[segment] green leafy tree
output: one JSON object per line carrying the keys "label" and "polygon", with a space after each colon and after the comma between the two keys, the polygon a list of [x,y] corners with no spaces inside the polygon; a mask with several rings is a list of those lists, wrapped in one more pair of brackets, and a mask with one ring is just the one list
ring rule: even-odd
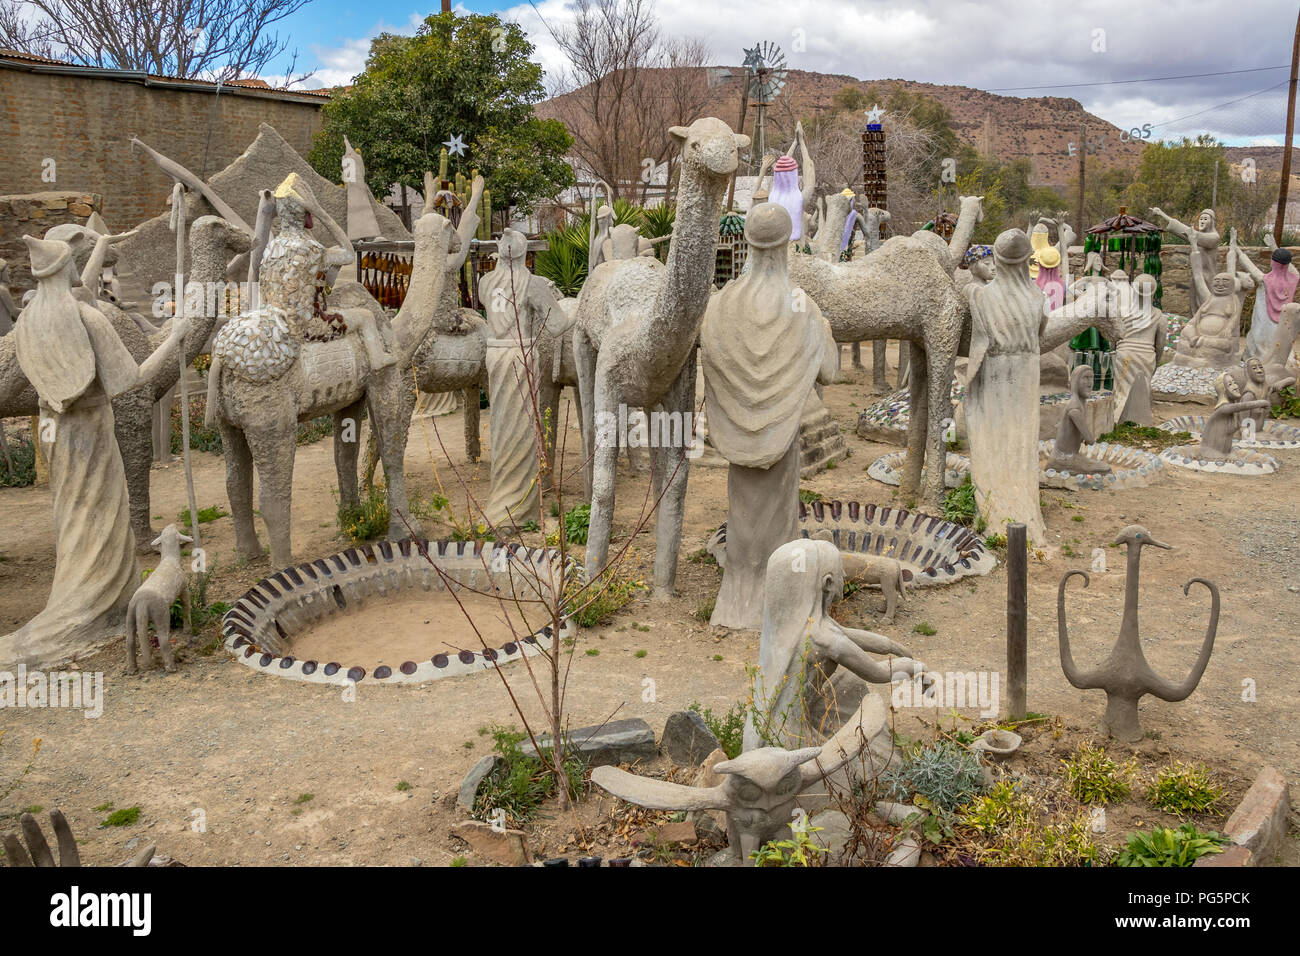
{"label": "green leafy tree", "polygon": [[518,25],[491,15],[429,15],[413,37],[383,33],[373,40],[364,71],[349,88],[338,91],[323,110],[323,125],[315,139],[309,159],[315,169],[333,182],[340,179],[344,135],[361,154],[365,162],[367,186],[380,198],[396,183],[422,190],[424,171],[437,170],[443,143],[460,135],[467,147],[463,156],[450,156],[450,172],[481,172],[497,208],[510,205],[528,214],[536,203],[575,183],[572,169],[563,159],[573,141],[560,121],[535,118],[532,105],[544,98],[542,66],[530,59],[535,49]]}
{"label": "green leafy tree", "polygon": [[[1140,215],[1149,214],[1150,208],[1157,205],[1174,215],[1184,219],[1193,218],[1201,209],[1210,207],[1215,198],[1221,204],[1231,200],[1241,179],[1233,174],[1222,143],[1208,134],[1202,134],[1194,140],[1185,137],[1178,143],[1149,143],[1142,152],[1136,178],[1125,194],[1130,211]],[[1215,188],[1216,162],[1218,179],[1217,198]]]}

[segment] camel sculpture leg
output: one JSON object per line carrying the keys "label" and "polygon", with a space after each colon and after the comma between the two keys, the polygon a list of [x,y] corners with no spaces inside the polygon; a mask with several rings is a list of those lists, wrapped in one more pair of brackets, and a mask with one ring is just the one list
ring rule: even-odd
{"label": "camel sculpture leg", "polygon": [[944,437],[944,421],[952,419],[951,383],[954,372],[956,344],[930,340],[919,354],[913,353],[913,370],[923,381],[923,392],[928,398],[924,419],[928,432],[926,450],[930,466],[925,483],[924,500],[942,509],[946,492],[944,477],[946,462],[946,443]]}
{"label": "camel sculpture leg", "polygon": [[[926,420],[928,416],[928,395],[924,387],[924,374],[912,374],[909,383],[910,409],[907,440],[908,452],[901,484],[904,495],[914,499],[921,491],[921,478],[926,440]],[[918,342],[906,342],[913,364],[917,366],[913,371],[923,373],[925,357],[923,347]]]}
{"label": "camel sculpture leg", "polygon": [[152,423],[153,406],[148,388],[134,390],[114,403],[114,431],[122,456],[128,492],[130,521],[137,553],[148,553],[152,550],[149,544],[157,535],[151,527],[151,510],[149,482],[152,459],[152,431],[144,423]]}
{"label": "camel sculpture leg", "polygon": [[[556,457],[557,437],[560,426],[558,418],[559,403],[562,387],[554,382],[553,377],[547,374],[541,374],[538,381],[537,408],[542,417],[543,441],[542,445],[546,458],[546,466],[539,475],[540,489],[543,495],[552,492],[555,482],[554,478],[555,470],[559,465]],[[549,371],[549,363],[539,363],[539,372]]]}
{"label": "camel sculpture leg", "polygon": [[[368,408],[372,427],[376,434],[384,470],[389,512],[389,537],[394,540],[421,536],[422,529],[418,519],[411,515],[404,477],[404,460],[405,438],[409,424],[409,415],[402,415],[408,404],[404,401],[399,367],[394,366],[377,372],[372,371],[364,402]],[[355,476],[355,452],[351,471]],[[336,447],[340,443],[336,434]]]}
{"label": "camel sculpture leg", "polygon": [[[366,407],[364,400],[359,400],[351,405],[334,412],[332,416],[334,432],[333,451],[339,495],[340,506],[346,508],[355,507],[359,504],[358,471],[362,417]],[[353,441],[343,441],[345,425],[350,420]],[[374,423],[372,418],[372,437]]]}
{"label": "camel sculpture leg", "polygon": [[[584,489],[587,500],[594,503],[594,477],[596,457],[594,421],[596,369],[597,357],[589,338],[580,327],[575,327],[573,333],[573,349],[578,381],[578,394],[580,407],[583,454]],[[616,408],[616,405],[602,405],[601,407]],[[613,453],[617,456],[617,443]]]}
{"label": "camel sculpture leg", "polygon": [[[696,365],[696,350],[692,349],[688,359],[659,407],[662,411],[682,414],[682,440],[653,450],[653,479],[658,508],[653,598],[666,601],[671,596],[676,573],[682,530],[685,496],[689,473],[689,459],[685,456],[695,405]],[[661,426],[660,435],[662,440],[664,430]]]}
{"label": "camel sculpture leg", "polygon": [[297,423],[294,409],[279,409],[275,417],[259,422],[259,430],[244,433],[249,446],[259,482],[259,506],[270,537],[270,553],[272,565],[276,568],[285,568],[292,564],[291,545],[291,514],[292,482],[295,459]]}
{"label": "camel sculpture leg", "polygon": [[[594,427],[589,425],[584,434],[584,441],[594,445],[594,451],[588,458],[591,479],[590,514],[586,560],[588,578],[592,579],[603,571],[607,563],[615,495],[615,483],[619,444],[617,434],[610,440],[598,440]],[[591,398],[594,407],[605,409],[618,408],[619,398],[609,381],[611,377],[597,369],[594,387],[601,390]],[[597,364],[609,353],[602,351],[597,358]]]}
{"label": "camel sculpture leg", "polygon": [[465,444],[467,460],[471,462],[481,461],[480,419],[480,388],[486,386],[486,380],[485,375],[483,380],[465,388],[462,393],[465,405],[464,417]]}
{"label": "camel sculpture leg", "polygon": [[[873,373],[873,392],[877,394],[884,394],[888,392],[889,388],[887,377],[887,340],[878,339],[872,341]],[[903,349],[900,342],[900,362]],[[857,362],[855,357],[855,367],[860,367]]]}
{"label": "camel sculpture leg", "polygon": [[254,520],[253,497],[253,461],[251,451],[244,433],[233,425],[221,420],[217,423],[222,437],[226,469],[226,487],[234,524],[236,540],[236,550],[243,560],[252,560],[260,556],[261,548],[257,536]]}

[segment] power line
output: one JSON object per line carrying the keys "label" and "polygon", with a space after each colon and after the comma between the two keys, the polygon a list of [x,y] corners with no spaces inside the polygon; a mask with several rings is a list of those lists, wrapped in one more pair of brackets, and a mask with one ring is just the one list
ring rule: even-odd
{"label": "power line", "polygon": [[1270,87],[1227,102],[1210,107],[1188,115],[1157,124],[1153,124],[1152,129],[1168,126],[1210,112],[1216,111],[1223,108],[1286,86],[1290,83],[1289,78],[1283,82]]}
{"label": "power line", "polygon": [[1175,80],[1223,76],[1283,69],[1289,69],[1290,63],[1278,66],[1204,73],[1139,79],[1131,79],[1064,84],[1010,88],[998,88],[985,90],[991,93],[1102,86]]}

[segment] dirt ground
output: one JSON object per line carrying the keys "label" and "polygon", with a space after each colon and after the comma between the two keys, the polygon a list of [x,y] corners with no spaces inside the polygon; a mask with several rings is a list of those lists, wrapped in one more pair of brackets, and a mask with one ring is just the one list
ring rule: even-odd
{"label": "dirt ground", "polygon": [[[198,653],[217,636],[213,626],[182,653],[179,673],[125,677],[122,642],[77,665],[104,674],[104,711],[97,719],[59,708],[0,712],[0,787],[26,766],[34,737],[42,741],[30,771],[0,803],[0,827],[8,829],[25,806],[62,807],[92,863],[114,863],[130,855],[136,841],[158,841],[159,851],[191,865],[444,864],[468,850],[447,832],[460,818],[451,804],[463,773],[492,747],[487,726],[520,723],[498,676],[484,673],[408,687],[361,684],[350,701],[336,688],[278,680],[237,665],[222,651]],[[1175,681],[1187,674],[1201,645],[1210,607],[1205,589],[1181,593],[1189,577],[1216,580],[1224,602],[1213,656],[1197,691],[1182,704],[1144,698],[1140,718],[1152,736],[1134,748],[1145,760],[1204,759],[1221,770],[1236,798],[1263,764],[1275,765],[1300,785],[1300,744],[1290,727],[1297,714],[1300,605],[1300,452],[1282,452],[1279,473],[1256,479],[1171,470],[1149,488],[1111,492],[1043,492],[1051,546],[1029,565],[1029,709],[1054,715],[1085,736],[1102,712],[1104,695],[1073,689],[1061,674],[1056,645],[1056,585],[1064,570],[1088,567],[1093,548],[1106,547],[1111,571],[1093,575],[1090,589],[1072,581],[1067,603],[1076,660],[1099,662],[1118,635],[1124,584],[1122,551],[1107,548],[1122,526],[1140,522],[1175,549],[1144,551],[1141,613],[1145,653],[1158,672]],[[668,715],[695,702],[721,713],[748,693],[745,668],[757,660],[757,633],[712,631],[696,614],[717,593],[718,569],[685,560],[726,517],[725,470],[697,466],[690,475],[677,598],[653,604],[644,592],[609,623],[580,633],[567,684],[567,714],[572,727],[639,715],[659,732]],[[856,593],[837,616],[896,638],[934,670],[1005,671],[1005,571],[1001,565],[987,576],[914,593],[891,626],[877,617],[884,603],[878,594]],[[53,549],[47,489],[0,489],[0,634],[16,628],[43,607],[52,575]],[[490,465],[466,463],[460,416],[415,422],[406,455],[408,485],[426,496],[445,493],[458,515],[467,511],[462,478],[481,502],[486,496]],[[874,400],[866,377],[827,388],[825,403],[845,433],[851,456],[802,485],[828,498],[898,504],[895,490],[866,477],[867,465],[893,448],[855,437],[855,416]],[[300,561],[339,550],[331,445],[329,440],[298,449],[294,488],[293,552]],[[236,564],[231,520],[225,517],[201,527],[215,577],[210,599],[232,601],[270,569],[267,562]],[[177,464],[153,469],[154,528],[173,520],[186,504],[183,469]],[[623,542],[647,502],[648,476],[623,467],[618,484],[616,537]],[[222,458],[194,453],[197,505],[227,507]],[[568,429],[566,508],[581,501],[577,429]],[[521,663],[504,670],[532,722],[541,714]],[[557,851],[571,828],[558,819],[532,835],[539,852]],[[651,579],[653,520],[633,544],[639,577]],[[900,712],[899,732],[919,735],[946,710]],[[99,827],[106,805],[142,808],[137,824]],[[464,625],[447,616],[448,640],[463,646]],[[425,521],[429,538],[450,534],[447,522]],[[1161,420],[1190,410],[1167,404],[1156,411]],[[654,702],[643,700],[646,677],[654,680]],[[583,809],[589,824],[610,804]]]}

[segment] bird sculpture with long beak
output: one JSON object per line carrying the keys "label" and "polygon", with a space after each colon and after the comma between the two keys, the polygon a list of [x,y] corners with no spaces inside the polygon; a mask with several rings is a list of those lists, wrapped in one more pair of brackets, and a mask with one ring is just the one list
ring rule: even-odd
{"label": "bird sculpture with long beak", "polygon": [[1198,658],[1189,675],[1183,682],[1175,684],[1157,675],[1144,657],[1139,634],[1138,611],[1139,570],[1141,549],[1145,544],[1168,550],[1172,547],[1157,540],[1141,525],[1129,525],[1121,531],[1113,544],[1127,544],[1127,570],[1124,611],[1119,637],[1106,661],[1093,671],[1084,673],[1075,665],[1069,645],[1065,612],[1065,590],[1067,581],[1074,575],[1083,576],[1085,588],[1091,583],[1088,574],[1081,570],[1070,570],[1061,578],[1058,593],[1059,652],[1064,673],[1071,684],[1080,689],[1104,689],[1108,700],[1101,728],[1118,740],[1130,743],[1143,737],[1138,718],[1138,704],[1141,697],[1150,694],[1169,702],[1183,701],[1194,691],[1203,675],[1212,652],[1220,610],[1219,590],[1215,584],[1202,578],[1192,578],[1183,587],[1185,596],[1193,583],[1203,584],[1210,592],[1212,602],[1208,630]]}

